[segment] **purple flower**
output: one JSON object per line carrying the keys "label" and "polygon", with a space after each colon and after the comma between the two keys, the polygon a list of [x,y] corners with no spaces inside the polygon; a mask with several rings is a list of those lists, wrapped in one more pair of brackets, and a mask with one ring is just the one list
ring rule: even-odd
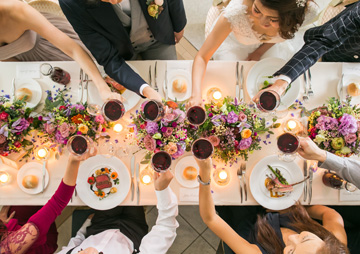
{"label": "purple flower", "polygon": [[212,123],[216,126],[218,126],[222,124],[222,119],[221,115],[215,115],[211,120]]}
{"label": "purple flower", "polygon": [[351,115],[345,113],[341,118],[340,123],[339,129],[339,133],[345,136],[351,133],[356,133],[358,128],[357,125],[356,119]]}
{"label": "purple flower", "polygon": [[238,121],[239,117],[234,111],[233,111],[229,112],[229,113],[227,117],[227,122],[230,123],[236,123]]}
{"label": "purple flower", "polygon": [[56,141],[60,144],[66,144],[67,142],[66,138],[65,138],[61,135],[60,131],[57,131],[55,135],[55,137]]}
{"label": "purple flower", "polygon": [[162,127],[161,130],[161,132],[165,133],[167,131],[167,127]]}
{"label": "purple flower", "polygon": [[349,144],[350,144],[356,141],[357,137],[356,134],[352,133],[351,133],[345,136],[345,142]]}
{"label": "purple flower", "polygon": [[317,118],[317,124],[314,126],[318,129],[323,130],[333,130],[337,129],[338,125],[338,121],[335,119],[334,118],[322,115],[321,116]]}
{"label": "purple flower", "polygon": [[81,104],[73,104],[75,105],[71,105],[70,108],[70,109],[75,108],[80,111],[85,110],[85,107]]}
{"label": "purple flower", "polygon": [[173,122],[172,125],[172,127],[176,128],[177,127],[177,123],[175,122]]}
{"label": "purple flower", "polygon": [[44,126],[45,131],[49,134],[52,134],[55,130],[56,129],[54,125],[50,123],[45,123]]}
{"label": "purple flower", "polygon": [[162,145],[162,141],[160,140],[156,140],[156,144],[159,146],[161,146]]}
{"label": "purple flower", "polygon": [[252,142],[252,138],[251,137],[244,139],[240,140],[240,141],[237,148],[240,150],[245,150],[249,148],[251,146]]}
{"label": "purple flower", "polygon": [[176,151],[173,155],[172,153],[172,157],[176,159],[177,158],[183,155],[185,151],[185,147],[186,147],[185,143],[181,142],[180,141],[177,145],[177,153]]}
{"label": "purple flower", "polygon": [[179,109],[176,109],[172,112],[174,113],[178,116],[177,121],[177,123],[180,123],[184,121],[186,117],[185,111],[184,113],[183,111]]}
{"label": "purple flower", "polygon": [[157,123],[156,122],[148,121],[146,127],[145,127],[147,132],[150,134],[155,134],[157,132],[159,128]]}
{"label": "purple flower", "polygon": [[175,120],[177,116],[176,114],[172,113],[167,113],[169,114],[165,114],[163,118],[164,118],[165,121],[170,122]]}
{"label": "purple flower", "polygon": [[21,118],[19,119],[13,123],[11,128],[12,128],[11,132],[15,133],[24,131],[25,130],[29,127],[30,123],[26,120],[23,118]]}
{"label": "purple flower", "polygon": [[4,125],[0,128],[0,134],[5,136],[7,139],[8,135],[8,125],[6,124]]}

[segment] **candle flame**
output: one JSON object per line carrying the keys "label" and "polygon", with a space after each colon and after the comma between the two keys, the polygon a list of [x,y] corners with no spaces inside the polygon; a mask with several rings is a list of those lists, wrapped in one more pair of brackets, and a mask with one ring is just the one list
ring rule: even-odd
{"label": "candle flame", "polygon": [[143,183],[146,184],[150,183],[151,181],[151,177],[148,175],[144,175],[142,179]]}
{"label": "candle flame", "polygon": [[1,183],[5,183],[8,182],[9,178],[9,176],[5,173],[1,175],[0,176],[0,181]]}
{"label": "candle flame", "polygon": [[220,91],[216,91],[213,93],[213,97],[215,100],[219,100],[222,96],[221,92]]}
{"label": "candle flame", "polygon": [[119,133],[120,132],[122,131],[123,127],[121,124],[116,124],[113,128],[115,132]]}
{"label": "candle flame", "polygon": [[222,181],[223,180],[227,179],[227,173],[225,171],[221,171],[220,173],[219,171],[219,177]]}
{"label": "candle flame", "polygon": [[289,120],[287,124],[288,128],[291,130],[295,129],[297,125],[296,121],[292,120]]}
{"label": "candle flame", "polygon": [[45,158],[47,154],[47,150],[42,148],[38,150],[38,156],[41,158]]}

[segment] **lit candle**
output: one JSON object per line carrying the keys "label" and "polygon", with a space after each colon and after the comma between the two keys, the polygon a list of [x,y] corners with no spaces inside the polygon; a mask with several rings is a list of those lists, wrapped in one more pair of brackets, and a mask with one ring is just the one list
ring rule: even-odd
{"label": "lit candle", "polygon": [[118,124],[115,124],[114,128],[113,126],[113,130],[117,133],[120,133],[123,129],[123,127],[119,122]]}
{"label": "lit candle", "polygon": [[38,150],[37,154],[40,159],[44,159],[47,155],[48,152],[46,148],[42,148]]}
{"label": "lit candle", "polygon": [[226,171],[220,171],[219,174],[219,178],[222,180],[226,180],[227,179],[227,175]]}
{"label": "lit candle", "polygon": [[143,184],[148,185],[152,183],[153,181],[153,176],[152,178],[153,172],[148,166],[147,168],[143,169],[140,173],[140,179]]}
{"label": "lit candle", "polygon": [[10,177],[8,173],[6,172],[0,172],[0,184],[4,184],[8,182]]}
{"label": "lit candle", "polygon": [[216,91],[213,93],[213,97],[215,100],[219,100],[222,96],[221,92],[220,91]]}
{"label": "lit candle", "polygon": [[294,130],[297,126],[297,125],[296,121],[292,120],[289,120],[287,123],[287,128],[290,130]]}
{"label": "lit candle", "polygon": [[148,175],[144,175],[142,179],[142,182],[145,184],[149,184],[151,181],[151,177]]}

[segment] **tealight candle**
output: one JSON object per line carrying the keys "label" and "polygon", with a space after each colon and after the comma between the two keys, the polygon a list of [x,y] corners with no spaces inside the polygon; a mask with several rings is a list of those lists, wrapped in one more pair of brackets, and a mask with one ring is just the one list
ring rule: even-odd
{"label": "tealight candle", "polygon": [[227,173],[225,171],[221,171],[220,173],[219,171],[219,178],[222,180],[226,180],[227,176]]}
{"label": "tealight candle", "polygon": [[148,167],[146,168],[140,172],[140,180],[144,185],[148,185],[152,183],[153,181],[153,170]]}
{"label": "tealight candle", "polygon": [[10,179],[10,175],[6,172],[5,171],[1,171],[0,174],[0,184],[4,184],[8,183]]}
{"label": "tealight candle", "polygon": [[113,129],[116,133],[120,133],[123,129],[123,126],[119,123],[117,124],[115,124],[113,128]]}
{"label": "tealight candle", "polygon": [[148,175],[144,175],[142,179],[142,182],[145,184],[149,184],[151,181],[151,177]]}
{"label": "tealight candle", "polygon": [[47,155],[47,150],[43,148],[42,148],[40,149],[39,149],[37,153],[40,159],[41,157],[42,159],[46,157]]}
{"label": "tealight candle", "polygon": [[220,91],[217,91],[213,93],[213,97],[215,100],[219,100],[222,96],[222,95]]}
{"label": "tealight candle", "polygon": [[230,176],[227,170],[225,169],[218,169],[214,171],[213,176],[214,179],[217,184],[223,186],[227,185],[230,181]]}
{"label": "tealight candle", "polygon": [[220,89],[215,87],[214,88],[210,88],[207,93],[207,97],[209,101],[213,100],[217,101],[221,99],[222,98],[222,94]]}
{"label": "tealight candle", "polygon": [[287,128],[290,130],[294,130],[297,126],[297,125],[296,121],[292,120],[289,120],[287,123]]}
{"label": "tealight candle", "polygon": [[297,119],[291,118],[284,122],[283,127],[285,132],[287,132],[295,134],[299,133],[301,131],[302,127],[301,123],[297,120]]}

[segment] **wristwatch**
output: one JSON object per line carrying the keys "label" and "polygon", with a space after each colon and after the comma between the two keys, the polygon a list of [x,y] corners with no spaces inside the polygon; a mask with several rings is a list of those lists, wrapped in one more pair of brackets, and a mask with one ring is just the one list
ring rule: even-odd
{"label": "wristwatch", "polygon": [[201,179],[200,175],[197,176],[197,181],[201,184],[205,186],[210,185],[211,180],[210,178],[208,182],[203,182]]}

